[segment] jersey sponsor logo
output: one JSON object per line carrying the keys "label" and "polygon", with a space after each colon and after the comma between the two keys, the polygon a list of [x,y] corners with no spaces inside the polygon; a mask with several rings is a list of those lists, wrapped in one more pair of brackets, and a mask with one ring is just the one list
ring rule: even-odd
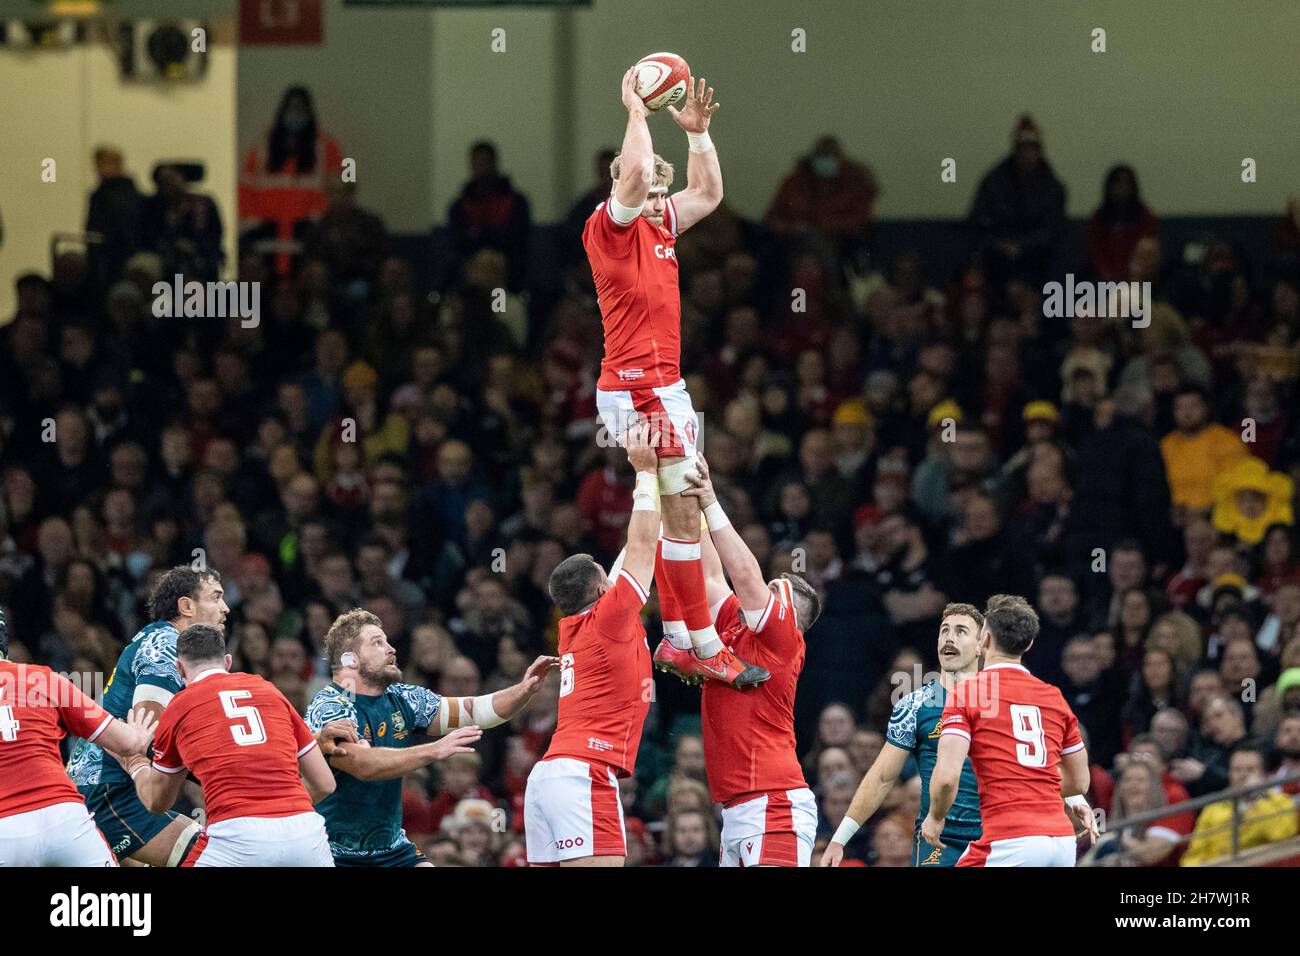
{"label": "jersey sponsor logo", "polygon": [[669,246],[662,244],[656,244],[654,247],[655,258],[676,260],[675,249]]}
{"label": "jersey sponsor logo", "polygon": [[964,724],[964,717],[959,714],[954,714],[944,718],[940,726],[947,726],[957,724]]}
{"label": "jersey sponsor logo", "polygon": [[614,745],[602,739],[590,736],[587,740],[587,745],[588,749],[599,751],[611,751],[615,749]]}
{"label": "jersey sponsor logo", "polygon": [[567,838],[557,839],[555,842],[557,849],[568,849],[579,848],[583,846],[585,842],[584,838],[580,836],[575,838]]}
{"label": "jersey sponsor logo", "polygon": [[387,722],[381,722],[377,731],[376,737],[380,738],[384,737],[386,732],[387,726]]}

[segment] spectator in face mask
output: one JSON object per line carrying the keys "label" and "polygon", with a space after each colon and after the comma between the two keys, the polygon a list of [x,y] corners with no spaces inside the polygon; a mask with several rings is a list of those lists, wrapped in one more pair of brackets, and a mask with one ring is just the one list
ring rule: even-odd
{"label": "spectator in face mask", "polygon": [[[245,156],[241,170],[239,189],[240,235],[246,240],[275,240],[284,244],[294,240],[296,228],[311,217],[325,214],[327,207],[326,184],[341,179],[343,153],[338,143],[323,133],[319,127],[310,92],[305,87],[295,86],[285,90],[271,130]],[[292,254],[287,248],[277,248],[275,258],[276,275],[288,275],[292,264]]]}
{"label": "spectator in face mask", "polygon": [[782,182],[764,219],[769,229],[781,236],[792,237],[821,238],[833,245],[853,246],[864,240],[873,216],[873,203],[879,191],[870,168],[846,157],[837,139],[832,136],[822,136],[809,154],[802,158]]}

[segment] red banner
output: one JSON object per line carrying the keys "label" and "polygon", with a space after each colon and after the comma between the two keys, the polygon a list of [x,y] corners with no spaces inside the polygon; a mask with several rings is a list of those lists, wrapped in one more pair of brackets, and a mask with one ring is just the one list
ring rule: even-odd
{"label": "red banner", "polygon": [[323,0],[240,0],[239,21],[239,41],[241,45],[319,45],[323,39]]}

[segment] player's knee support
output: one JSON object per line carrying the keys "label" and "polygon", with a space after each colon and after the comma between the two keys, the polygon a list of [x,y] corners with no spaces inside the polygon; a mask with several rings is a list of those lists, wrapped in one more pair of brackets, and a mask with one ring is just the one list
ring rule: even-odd
{"label": "player's knee support", "polygon": [[169,867],[179,867],[188,856],[194,845],[202,834],[202,827],[197,820],[191,820],[187,826],[177,838],[165,865]]}
{"label": "player's knee support", "polygon": [[675,464],[660,468],[658,472],[659,491],[661,495],[676,495],[692,487],[687,476],[699,476],[695,457],[691,456],[683,459]]}

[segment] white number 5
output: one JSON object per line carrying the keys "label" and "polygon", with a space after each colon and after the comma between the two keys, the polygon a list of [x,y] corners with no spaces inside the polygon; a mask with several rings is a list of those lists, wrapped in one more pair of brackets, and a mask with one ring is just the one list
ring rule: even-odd
{"label": "white number 5", "polygon": [[1009,708],[1013,732],[1016,739],[1023,742],[1016,745],[1016,753],[1018,761],[1021,765],[1031,767],[1046,767],[1047,753],[1040,709],[1036,706],[1012,704]]}
{"label": "white number 5", "polygon": [[236,744],[242,746],[260,745],[267,741],[267,735],[259,712],[255,706],[249,705],[240,706],[236,701],[251,697],[251,691],[245,690],[221,691],[219,695],[225,714],[232,719],[241,719],[246,722],[246,726],[231,724],[229,729]]}

